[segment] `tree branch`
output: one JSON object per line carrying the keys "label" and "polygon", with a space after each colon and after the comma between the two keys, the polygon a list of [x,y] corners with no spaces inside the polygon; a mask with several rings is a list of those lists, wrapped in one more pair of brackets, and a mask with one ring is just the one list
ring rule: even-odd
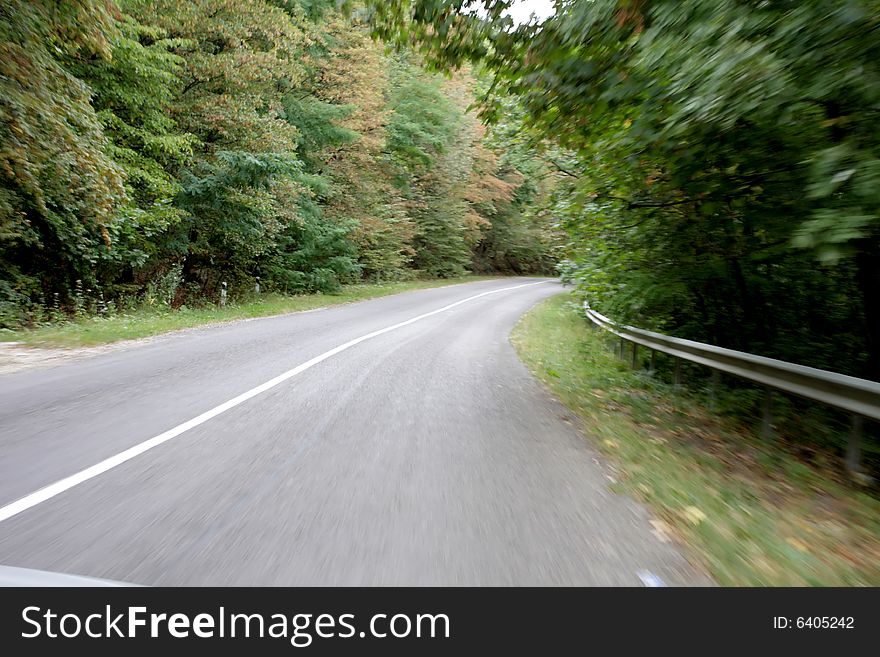
{"label": "tree branch", "polygon": [[658,208],[675,206],[694,202],[701,199],[685,199],[673,201],[653,202],[645,202],[633,200],[606,194],[597,194],[594,199],[604,198],[625,203],[627,209],[648,208]]}
{"label": "tree branch", "polygon": [[572,172],[553,160],[549,160],[550,164],[551,164],[560,172],[568,176],[572,177],[576,179],[580,178],[581,176]]}

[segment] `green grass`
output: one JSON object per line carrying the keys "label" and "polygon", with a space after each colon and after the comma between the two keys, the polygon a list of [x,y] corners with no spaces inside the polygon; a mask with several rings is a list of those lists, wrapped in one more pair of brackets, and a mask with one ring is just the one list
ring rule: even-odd
{"label": "green grass", "polygon": [[214,306],[192,309],[143,308],[109,317],[93,317],[16,331],[0,330],[0,340],[18,342],[33,347],[75,347],[90,346],[146,337],[181,329],[213,323],[302,311],[374,298],[408,291],[492,279],[496,277],[467,276],[453,279],[423,280],[377,284],[363,284],[346,286],[338,293],[289,296],[274,294],[265,294],[257,298],[229,304],[224,308]]}
{"label": "green grass", "polygon": [[590,328],[566,295],[558,295],[533,308],[514,329],[512,342],[527,365],[566,404],[582,418],[585,433],[609,459],[617,472],[614,490],[637,497],[654,511],[656,529],[682,542],[719,584],[731,586],[880,585],[880,501],[837,476],[833,469],[821,470],[802,462],[779,446],[763,441],[728,420],[710,414],[698,402],[630,368],[612,354],[606,335]]}

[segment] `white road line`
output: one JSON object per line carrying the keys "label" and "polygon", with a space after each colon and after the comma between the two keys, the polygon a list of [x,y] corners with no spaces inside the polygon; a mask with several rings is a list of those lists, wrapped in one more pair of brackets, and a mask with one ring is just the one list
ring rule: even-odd
{"label": "white road line", "polygon": [[523,284],[488,291],[469,297],[435,310],[361,336],[323,353],[189,420],[81,471],[38,490],[0,508],[0,523],[20,513],[52,498],[78,485],[112,469],[148,451],[269,390],[320,363],[362,342],[412,324],[478,298],[502,292],[545,283],[550,281],[541,281],[534,283]]}
{"label": "white road line", "polygon": [[649,571],[645,570],[639,570],[637,575],[645,587],[667,587],[660,577]]}

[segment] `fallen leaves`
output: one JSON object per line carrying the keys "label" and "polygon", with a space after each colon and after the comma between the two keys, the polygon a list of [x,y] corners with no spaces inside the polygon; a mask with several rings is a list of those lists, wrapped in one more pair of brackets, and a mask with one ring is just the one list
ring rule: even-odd
{"label": "fallen leaves", "polygon": [[792,547],[800,552],[804,553],[808,552],[808,547],[801,541],[792,537],[788,537],[784,540]]}
{"label": "fallen leaves", "polygon": [[661,520],[655,519],[650,521],[652,528],[652,533],[663,543],[670,543],[672,540],[672,530],[669,525]]}
{"label": "fallen leaves", "polygon": [[695,526],[700,524],[707,519],[705,513],[695,506],[689,506],[680,512],[684,519]]}

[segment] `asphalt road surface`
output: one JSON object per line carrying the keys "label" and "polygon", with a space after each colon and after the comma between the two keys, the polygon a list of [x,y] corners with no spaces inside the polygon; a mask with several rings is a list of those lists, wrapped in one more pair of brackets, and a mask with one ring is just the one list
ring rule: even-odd
{"label": "asphalt road surface", "polygon": [[644,585],[647,572],[671,586],[709,583],[674,544],[662,541],[653,531],[648,512],[630,499],[610,492],[603,464],[572,416],[525,370],[507,339],[520,316],[541,299],[563,291],[556,281],[522,278],[486,281],[408,293],[321,310],[183,331],[90,359],[0,377],[0,564],[157,585]]}

